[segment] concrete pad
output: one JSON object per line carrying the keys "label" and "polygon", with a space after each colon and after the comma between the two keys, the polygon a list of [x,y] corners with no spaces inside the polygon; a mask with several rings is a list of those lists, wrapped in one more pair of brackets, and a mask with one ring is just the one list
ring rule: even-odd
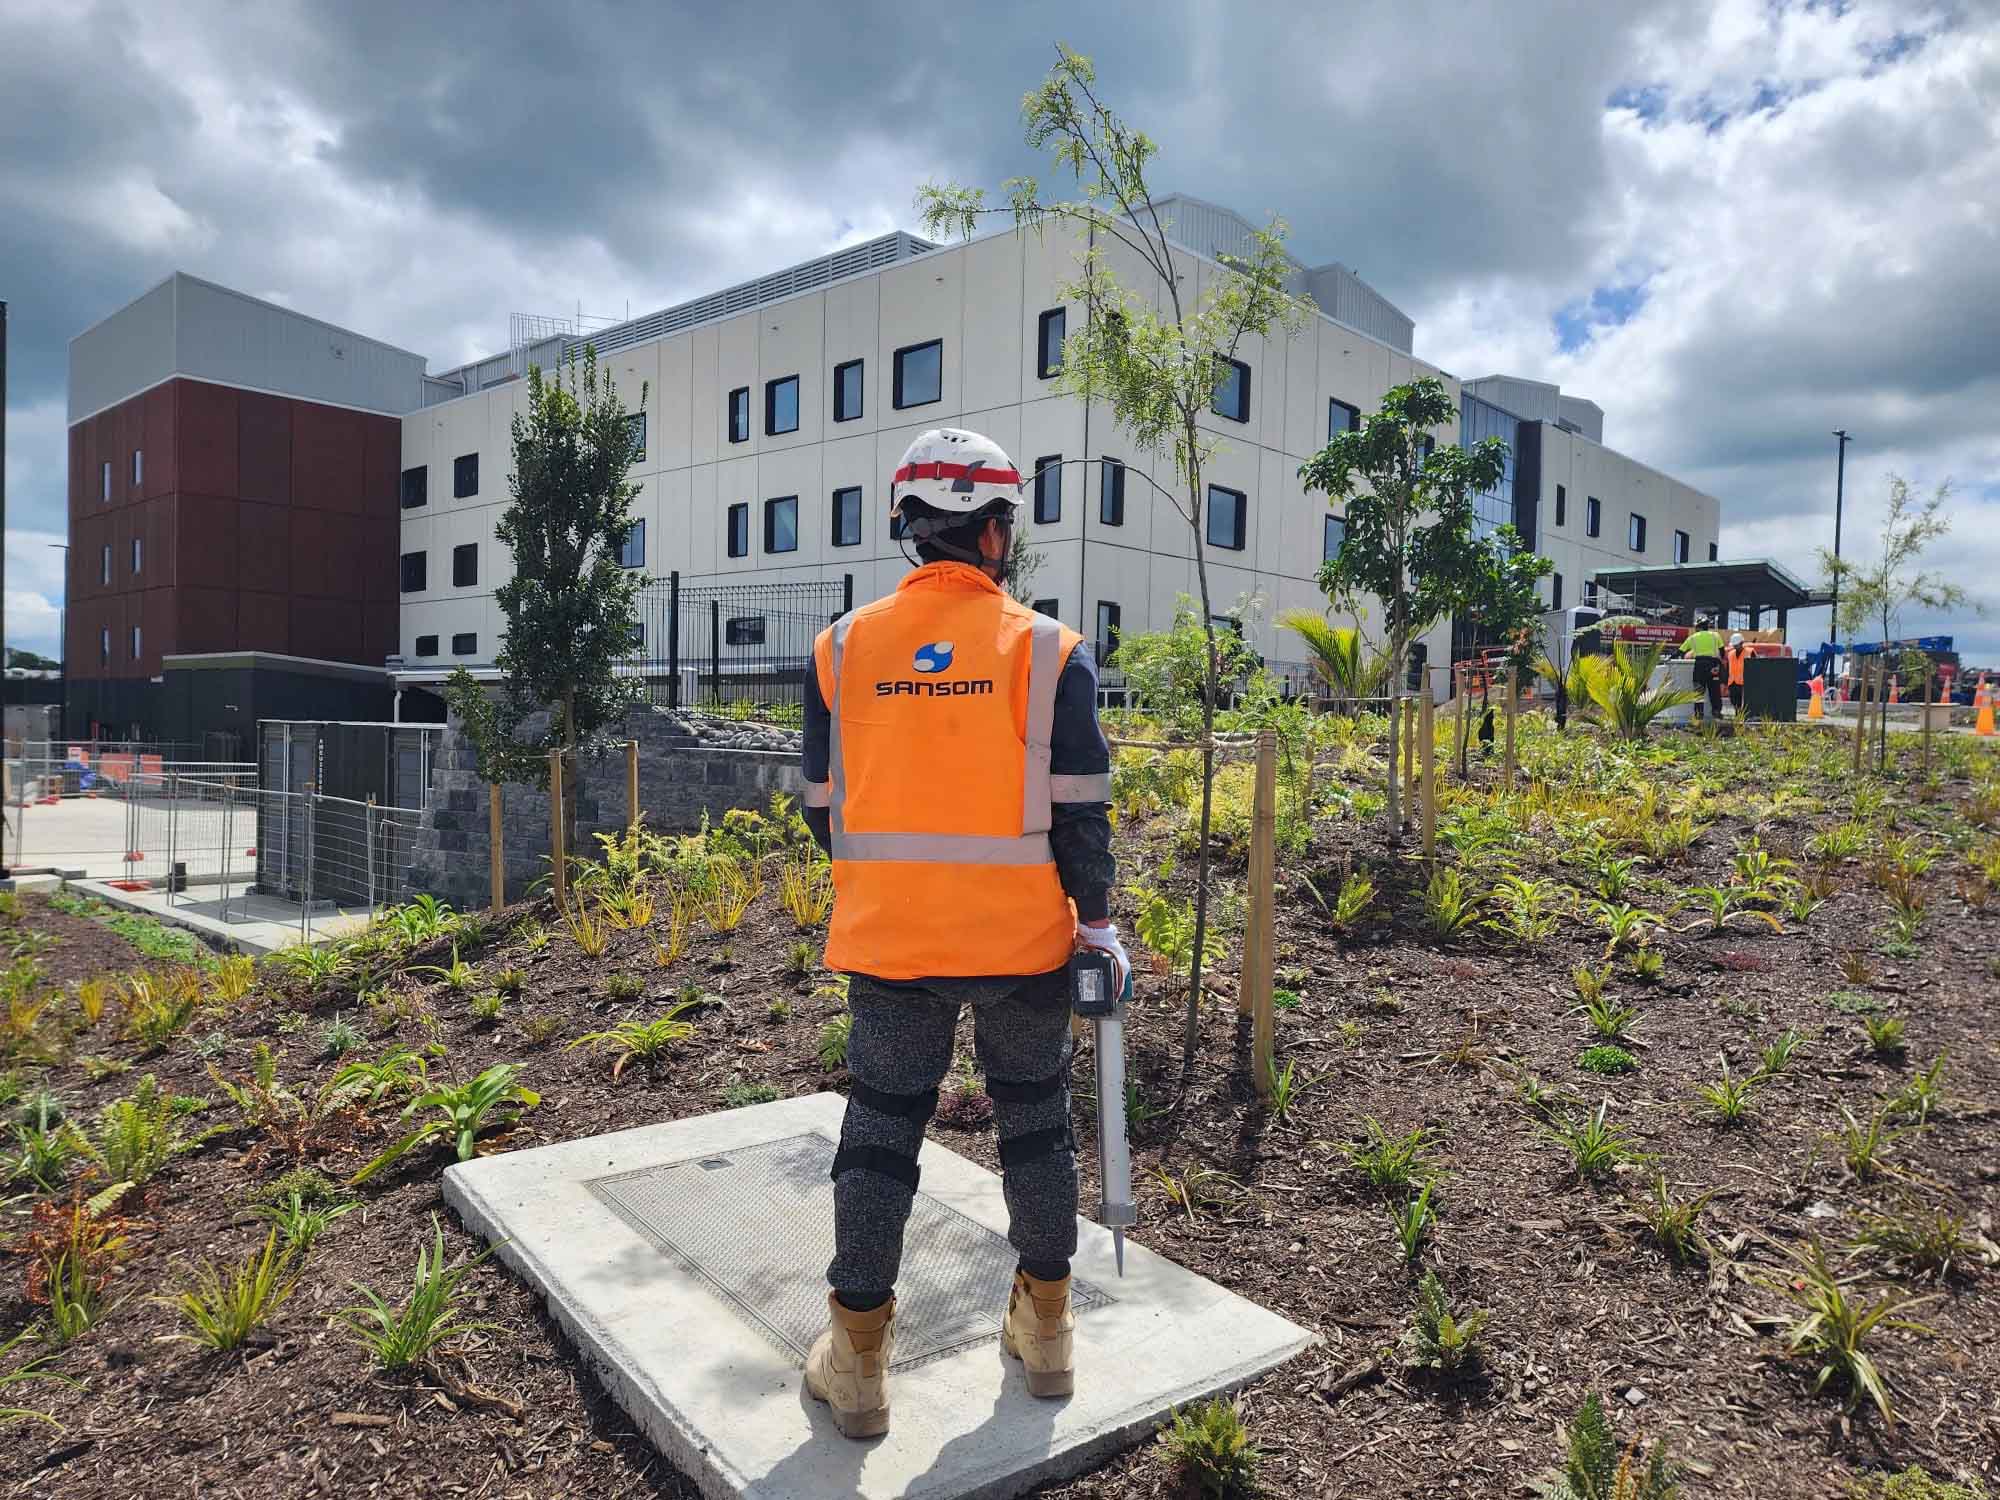
{"label": "concrete pad", "polygon": [[714,1500],[830,1500],[834,1497],[1009,1497],[1080,1472],[1147,1435],[1170,1408],[1245,1384],[1316,1341],[1307,1331],[1132,1243],[1119,1280],[1108,1230],[1079,1219],[1077,1395],[1062,1401],[1036,1400],[997,1340],[1013,1265],[1000,1177],[927,1140],[901,1280],[890,1434],[872,1443],[846,1440],[803,1388],[804,1349],[824,1324],[825,1270],[832,1248],[832,1188],[825,1175],[840,1128],[844,1098],[824,1093],[456,1164],[445,1172],[445,1200],[535,1289],[614,1398],[655,1445]]}
{"label": "concrete pad", "polygon": [[100,881],[74,881],[71,888],[120,908],[143,913],[210,937],[250,955],[262,955],[300,944],[356,935],[366,928],[372,915],[366,907],[314,906],[308,927],[301,923],[299,903],[236,889],[225,900],[218,885],[192,885],[186,892],[170,893],[159,887],[129,892]]}

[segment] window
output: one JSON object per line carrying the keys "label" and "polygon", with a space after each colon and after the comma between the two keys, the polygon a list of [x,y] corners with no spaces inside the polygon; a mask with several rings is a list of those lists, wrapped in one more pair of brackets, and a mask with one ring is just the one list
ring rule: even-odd
{"label": "window", "polygon": [[1044,598],[1033,601],[1032,609],[1036,612],[1052,618],[1059,618],[1059,600],[1054,598]]}
{"label": "window", "polygon": [[727,406],[728,441],[732,443],[748,442],[750,435],[749,390],[747,386],[734,389],[729,392]]}
{"label": "window", "polygon": [[1049,379],[1061,371],[1064,340],[1066,336],[1066,308],[1058,307],[1042,312],[1039,318],[1037,344],[1038,351],[1037,366],[1038,378]]}
{"label": "window", "polygon": [[476,543],[458,545],[453,548],[452,561],[452,582],[454,587],[467,587],[476,586],[478,579],[478,547]]}
{"label": "window", "polygon": [[632,569],[643,568],[645,564],[646,536],[646,521],[641,517],[632,522],[619,554],[619,565],[623,568]]}
{"label": "window", "polygon": [[799,427],[799,376],[793,375],[765,382],[765,431],[767,435],[778,435],[797,431]]}
{"label": "window", "polygon": [[1250,412],[1250,391],[1251,375],[1250,366],[1240,361],[1224,358],[1225,372],[1218,380],[1211,397],[1211,410],[1217,414],[1240,423],[1247,423]]}
{"label": "window", "polygon": [[747,502],[739,502],[729,506],[727,514],[727,555],[731,557],[747,556],[749,548],[749,506]]}
{"label": "window", "polygon": [[763,547],[766,554],[796,552],[798,544],[797,496],[787,496],[768,499],[764,502],[763,529]]}
{"label": "window", "polygon": [[732,617],[725,622],[725,642],[731,646],[761,645],[766,643],[766,619],[763,615]]}
{"label": "window", "polygon": [[475,655],[478,650],[478,638],[476,632],[462,632],[453,634],[451,641],[452,654],[459,656]]}
{"label": "window", "polygon": [[1120,461],[1108,457],[1101,460],[1100,495],[1100,521],[1105,525],[1122,526],[1124,515],[1125,465]]}
{"label": "window", "polygon": [[1560,611],[1563,607],[1564,591],[1563,576],[1559,571],[1551,574],[1551,609]]}
{"label": "window", "polygon": [[110,665],[111,657],[111,634],[108,627],[103,627],[100,633],[100,665],[105,666]]}
{"label": "window", "polygon": [[934,340],[896,350],[894,357],[892,402],[899,409],[937,402],[941,399],[942,340]]}
{"label": "window", "polygon": [[834,370],[834,393],[833,420],[837,422],[856,420],[863,415],[863,391],[864,361],[858,359],[837,365]]}
{"label": "window", "polygon": [[100,583],[108,586],[112,581],[112,547],[108,542],[102,545],[101,554]]}
{"label": "window", "polygon": [[1566,525],[1566,487],[1559,483],[1556,487],[1555,500],[1554,525],[1560,527]]}
{"label": "window", "polygon": [[400,591],[406,593],[424,591],[427,587],[427,552],[402,553]]}
{"label": "window", "polygon": [[1210,545],[1235,550],[1244,550],[1247,525],[1247,499],[1242,492],[1211,484],[1208,489],[1207,512],[1207,539]]}
{"label": "window", "polygon": [[454,498],[464,498],[477,495],[479,487],[479,454],[473,453],[455,457],[453,477]]}
{"label": "window", "polygon": [[1326,515],[1323,524],[1323,562],[1331,562],[1338,557],[1345,535],[1345,517]]}
{"label": "window", "polygon": [[135,577],[143,571],[143,552],[142,539],[136,536],[131,540],[130,561],[130,571]]}
{"label": "window", "polygon": [[1330,439],[1341,432],[1358,431],[1360,427],[1360,414],[1357,407],[1335,399],[1330,399],[1328,435]]}
{"label": "window", "polygon": [[1037,457],[1034,466],[1033,522],[1038,525],[1055,524],[1061,520],[1062,482],[1061,454]]}
{"label": "window", "polygon": [[1708,561],[1713,562],[1718,561],[1718,543],[1712,542],[1708,544]]}
{"label": "window", "polygon": [[1598,537],[1601,533],[1601,504],[1597,497],[1586,496],[1585,534],[1590,537]]}
{"label": "window", "polygon": [[111,493],[112,483],[112,464],[107,460],[102,463],[101,479],[102,485],[102,503],[109,503],[112,497]]}
{"label": "window", "polygon": [[1687,531],[1677,530],[1674,532],[1673,561],[1677,564],[1686,564],[1691,558],[1691,539]]}
{"label": "window", "polygon": [[625,418],[625,423],[633,438],[633,448],[630,461],[636,463],[644,460],[646,456],[648,435],[647,412],[641,411],[628,414]]}
{"label": "window", "polygon": [[418,466],[401,471],[401,508],[406,509],[418,508],[427,504],[427,466]]}
{"label": "window", "polygon": [[1589,606],[1597,605],[1599,597],[1599,588],[1597,583],[1593,578],[1584,582],[1584,603]]}
{"label": "window", "polygon": [[1100,665],[1109,666],[1115,657],[1120,629],[1121,611],[1118,603],[1107,601],[1098,601],[1096,608],[1096,651]]}
{"label": "window", "polygon": [[143,483],[143,449],[134,449],[132,455],[132,483],[135,493]]}
{"label": "window", "polygon": [[1628,548],[1635,553],[1643,553],[1646,549],[1646,518],[1637,513],[1631,513],[1628,522]]}
{"label": "window", "polygon": [[439,637],[435,634],[416,636],[414,644],[414,654],[418,657],[435,657],[439,650]]}
{"label": "window", "polygon": [[140,659],[142,654],[142,634],[141,627],[133,624],[130,628],[130,660],[137,663]]}
{"label": "window", "polygon": [[837,489],[832,493],[831,544],[838,547],[859,545],[862,539],[862,488],[857,486]]}

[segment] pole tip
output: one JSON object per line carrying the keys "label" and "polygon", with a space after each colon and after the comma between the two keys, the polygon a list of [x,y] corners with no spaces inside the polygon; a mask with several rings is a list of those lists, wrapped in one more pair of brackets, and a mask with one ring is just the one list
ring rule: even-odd
{"label": "pole tip", "polygon": [[1118,1275],[1122,1279],[1124,1272],[1124,1253],[1125,1241],[1124,1230],[1115,1227],[1112,1231],[1114,1239],[1114,1252]]}

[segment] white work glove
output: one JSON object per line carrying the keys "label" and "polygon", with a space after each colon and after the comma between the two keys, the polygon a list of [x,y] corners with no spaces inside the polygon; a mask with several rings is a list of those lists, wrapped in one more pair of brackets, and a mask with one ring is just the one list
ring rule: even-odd
{"label": "white work glove", "polygon": [[1113,994],[1122,999],[1126,981],[1131,969],[1130,960],[1120,940],[1117,925],[1108,922],[1101,926],[1092,926],[1079,922],[1077,928],[1078,946],[1110,954],[1114,964]]}

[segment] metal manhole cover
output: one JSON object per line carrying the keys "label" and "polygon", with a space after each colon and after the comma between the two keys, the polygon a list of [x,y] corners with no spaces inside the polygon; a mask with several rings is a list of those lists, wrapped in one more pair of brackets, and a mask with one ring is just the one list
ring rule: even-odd
{"label": "metal manhole cover", "polygon": [[[826,1327],[826,1268],[834,1252],[831,1168],[836,1143],[816,1132],[591,1180],[588,1188],[630,1227],[706,1283],[739,1316],[802,1366],[812,1343]],[[904,1369],[998,1336],[1018,1258],[1006,1238],[919,1190],[909,1221],[898,1288],[897,1355],[891,1369]],[[1072,1284],[1077,1312],[1113,1301],[1107,1294],[1079,1279]]]}

